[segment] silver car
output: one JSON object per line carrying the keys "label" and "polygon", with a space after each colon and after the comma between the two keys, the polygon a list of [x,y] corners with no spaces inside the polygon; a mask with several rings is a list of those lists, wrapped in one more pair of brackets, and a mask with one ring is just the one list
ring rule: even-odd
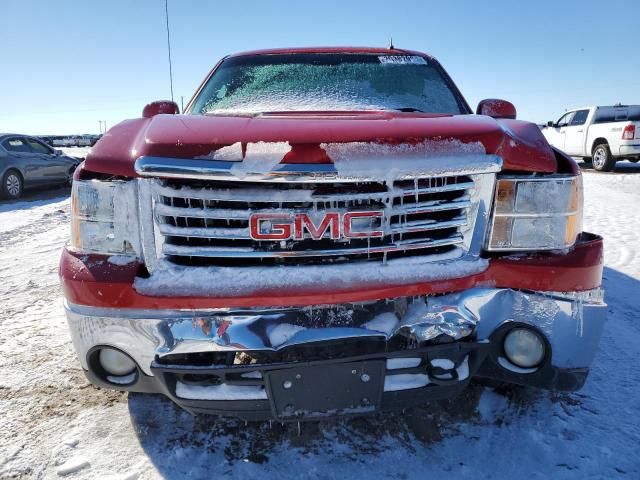
{"label": "silver car", "polygon": [[13,199],[19,198],[25,189],[44,186],[71,184],[73,173],[81,160],[73,157],[67,156],[58,150],[52,148],[37,138],[15,134],[0,134],[0,198]]}

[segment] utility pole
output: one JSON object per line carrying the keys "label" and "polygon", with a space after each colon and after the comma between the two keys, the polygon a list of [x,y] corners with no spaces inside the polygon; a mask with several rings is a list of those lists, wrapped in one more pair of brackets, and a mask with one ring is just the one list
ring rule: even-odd
{"label": "utility pole", "polygon": [[172,65],[171,56],[170,37],[169,22],[168,11],[168,0],[165,0],[165,10],[166,24],[167,38],[168,56],[169,70],[170,82],[171,100],[174,101],[173,87],[172,74]]}

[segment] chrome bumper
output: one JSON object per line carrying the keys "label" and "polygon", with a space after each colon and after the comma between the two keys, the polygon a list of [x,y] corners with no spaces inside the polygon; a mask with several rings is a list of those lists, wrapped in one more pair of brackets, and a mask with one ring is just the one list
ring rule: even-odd
{"label": "chrome bumper", "polygon": [[622,156],[628,155],[635,156],[640,155],[640,142],[635,143],[637,144],[627,145],[621,145],[619,148],[619,155]]}
{"label": "chrome bumper", "polygon": [[300,323],[302,309],[204,310],[159,310],[103,309],[69,304],[65,305],[73,342],[83,368],[88,371],[87,355],[92,348],[99,345],[116,347],[128,353],[146,375],[152,376],[151,365],[155,357],[176,354],[218,351],[277,351],[290,346],[342,339],[373,338],[389,339],[399,335],[419,342],[445,334],[457,339],[473,335],[476,341],[488,340],[497,329],[509,322],[520,322],[531,325],[544,333],[551,347],[551,366],[565,369],[589,367],[595,355],[606,316],[606,307],[601,289],[586,292],[544,293],[536,292],[530,293],[505,289],[475,288],[466,291],[440,296],[393,300],[405,304],[402,315],[381,317],[357,326],[332,326],[314,327]]}

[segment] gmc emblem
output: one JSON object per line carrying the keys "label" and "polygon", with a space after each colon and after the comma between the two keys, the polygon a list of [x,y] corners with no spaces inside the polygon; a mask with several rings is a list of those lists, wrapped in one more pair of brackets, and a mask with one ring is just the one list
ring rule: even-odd
{"label": "gmc emblem", "polygon": [[266,240],[279,241],[291,239],[302,240],[307,232],[313,240],[320,240],[326,232],[330,231],[330,238],[334,240],[360,238],[378,238],[383,236],[383,231],[366,229],[354,219],[368,219],[367,225],[372,225],[375,219],[379,219],[382,224],[383,211],[344,212],[329,212],[322,214],[314,215],[315,221],[307,213],[287,214],[254,213],[250,217],[250,237],[255,240]]}

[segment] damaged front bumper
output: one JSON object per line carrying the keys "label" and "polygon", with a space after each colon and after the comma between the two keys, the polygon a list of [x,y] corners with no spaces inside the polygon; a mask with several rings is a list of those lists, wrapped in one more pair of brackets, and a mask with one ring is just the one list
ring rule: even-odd
{"label": "damaged front bumper", "polygon": [[[163,393],[190,411],[229,414],[253,419],[274,418],[283,420],[384,410],[456,395],[473,376],[560,390],[574,390],[582,387],[597,347],[607,312],[601,290],[561,293],[526,292],[507,289],[475,288],[457,293],[365,303],[314,307],[229,310],[152,310],[102,309],[67,304],[67,313],[74,345],[89,379],[100,386],[125,390]],[[534,329],[544,340],[546,351],[543,362],[534,368],[520,369],[506,359],[501,341],[509,330],[516,326]],[[98,361],[99,350],[109,346],[127,354],[137,365],[135,373],[121,378],[105,375]]]}

